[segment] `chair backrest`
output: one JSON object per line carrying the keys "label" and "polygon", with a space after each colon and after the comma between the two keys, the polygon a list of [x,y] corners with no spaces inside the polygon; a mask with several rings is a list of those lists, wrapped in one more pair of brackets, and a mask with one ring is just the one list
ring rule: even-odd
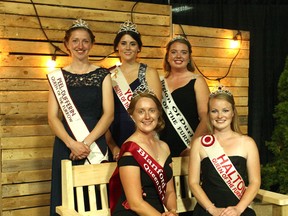
{"label": "chair backrest", "polygon": [[189,158],[188,156],[186,157],[173,157],[173,173],[177,203],[177,212],[179,213],[183,212],[192,211],[194,208],[196,204],[196,200],[193,196],[189,188],[188,179],[188,168]]}
{"label": "chair backrest", "polygon": [[[62,206],[68,209],[75,209],[75,203],[77,203],[77,212],[83,215],[100,215],[106,216],[110,215],[110,211],[108,199],[108,186],[109,180],[115,169],[117,164],[115,163],[106,163],[91,165],[84,165],[72,166],[72,162],[69,160],[62,160]],[[89,212],[85,212],[85,200],[84,202],[85,192],[89,198]],[[98,204],[101,203],[101,206]]]}
{"label": "chair backrest", "polygon": [[[117,164],[116,162],[112,162],[93,165],[84,165],[72,166],[72,162],[69,160],[62,160],[62,206],[56,208],[57,213],[61,215],[66,215],[65,211],[70,213],[66,214],[71,216],[73,209],[75,215],[85,215],[110,216],[110,211],[108,199],[108,186],[109,180],[115,169]],[[188,157],[175,157],[173,160],[173,172],[176,194],[177,198],[178,212],[184,212],[193,210],[196,202],[191,193],[188,186]],[[85,192],[89,199],[89,211],[85,211]],[[75,210],[75,203],[77,203],[77,213]],[[102,204],[99,206],[99,201]]]}

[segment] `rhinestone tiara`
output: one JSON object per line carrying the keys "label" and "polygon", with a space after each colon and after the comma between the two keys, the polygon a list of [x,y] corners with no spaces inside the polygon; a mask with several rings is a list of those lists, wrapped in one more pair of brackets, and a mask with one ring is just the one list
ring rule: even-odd
{"label": "rhinestone tiara", "polygon": [[230,96],[234,96],[233,95],[228,89],[221,85],[219,86],[218,86],[217,90],[212,92],[211,91],[210,97],[212,97],[216,95],[220,94],[224,93],[222,94],[226,94]]}
{"label": "rhinestone tiara", "polygon": [[89,29],[89,26],[87,22],[81,19],[76,19],[78,20],[73,21],[73,25],[68,29],[76,28],[81,27],[79,28],[84,28]]}
{"label": "rhinestone tiara", "polygon": [[133,98],[137,97],[144,93],[146,93],[154,96],[157,97],[153,90],[149,88],[144,88],[146,89],[140,89],[134,92],[133,93]]}
{"label": "rhinestone tiara", "polygon": [[122,25],[121,23],[120,28],[118,32],[118,33],[122,32],[126,32],[129,31],[134,32],[138,34],[139,34],[138,30],[137,29],[137,25],[132,22],[129,20],[125,21]]}
{"label": "rhinestone tiara", "polygon": [[188,39],[185,37],[181,35],[177,35],[177,36],[171,39],[170,42],[171,43],[177,40],[184,40],[190,43]]}

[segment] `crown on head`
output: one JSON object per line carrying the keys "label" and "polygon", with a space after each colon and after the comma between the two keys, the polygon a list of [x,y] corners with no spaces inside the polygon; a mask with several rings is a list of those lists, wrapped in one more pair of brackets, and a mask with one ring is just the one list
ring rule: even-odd
{"label": "crown on head", "polygon": [[184,40],[190,43],[188,39],[185,37],[181,35],[177,35],[177,36],[171,39],[170,42],[171,43],[177,40]]}
{"label": "crown on head", "polygon": [[125,21],[122,25],[121,23],[120,28],[118,32],[119,33],[124,31],[125,32],[129,31],[134,32],[138,34],[139,34],[138,30],[137,29],[137,25],[132,22],[129,20]]}
{"label": "crown on head", "polygon": [[133,92],[133,98],[140,96],[140,95],[145,93],[148,94],[152,95],[156,97],[157,97],[153,90],[148,88],[144,88],[146,89],[140,89],[138,90]]}
{"label": "crown on head", "polygon": [[219,86],[218,86],[217,90],[212,92],[211,91],[210,97],[212,97],[219,94],[226,94],[230,96],[234,96],[233,95],[228,89],[221,85]]}
{"label": "crown on head", "polygon": [[80,28],[84,28],[89,29],[88,23],[85,21],[81,19],[76,19],[78,20],[73,21],[73,24],[69,29],[80,27]]}

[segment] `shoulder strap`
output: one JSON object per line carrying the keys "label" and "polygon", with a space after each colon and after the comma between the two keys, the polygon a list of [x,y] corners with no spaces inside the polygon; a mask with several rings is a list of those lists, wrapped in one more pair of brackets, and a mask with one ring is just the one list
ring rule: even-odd
{"label": "shoulder strap", "polygon": [[142,84],[143,82],[146,83],[147,83],[146,78],[146,76],[147,64],[140,63],[139,69],[138,78]]}

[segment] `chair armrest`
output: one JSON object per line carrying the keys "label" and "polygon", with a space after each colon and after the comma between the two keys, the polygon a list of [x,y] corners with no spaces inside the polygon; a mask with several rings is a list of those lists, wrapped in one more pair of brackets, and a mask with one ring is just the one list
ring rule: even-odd
{"label": "chair armrest", "polygon": [[77,212],[73,209],[69,209],[63,206],[57,206],[56,209],[56,211],[59,215],[64,216],[82,216],[81,214]]}
{"label": "chair armrest", "polygon": [[261,189],[260,189],[255,197],[263,202],[265,202],[281,206],[286,205],[288,205],[288,195],[286,195],[278,193],[265,190]]}

